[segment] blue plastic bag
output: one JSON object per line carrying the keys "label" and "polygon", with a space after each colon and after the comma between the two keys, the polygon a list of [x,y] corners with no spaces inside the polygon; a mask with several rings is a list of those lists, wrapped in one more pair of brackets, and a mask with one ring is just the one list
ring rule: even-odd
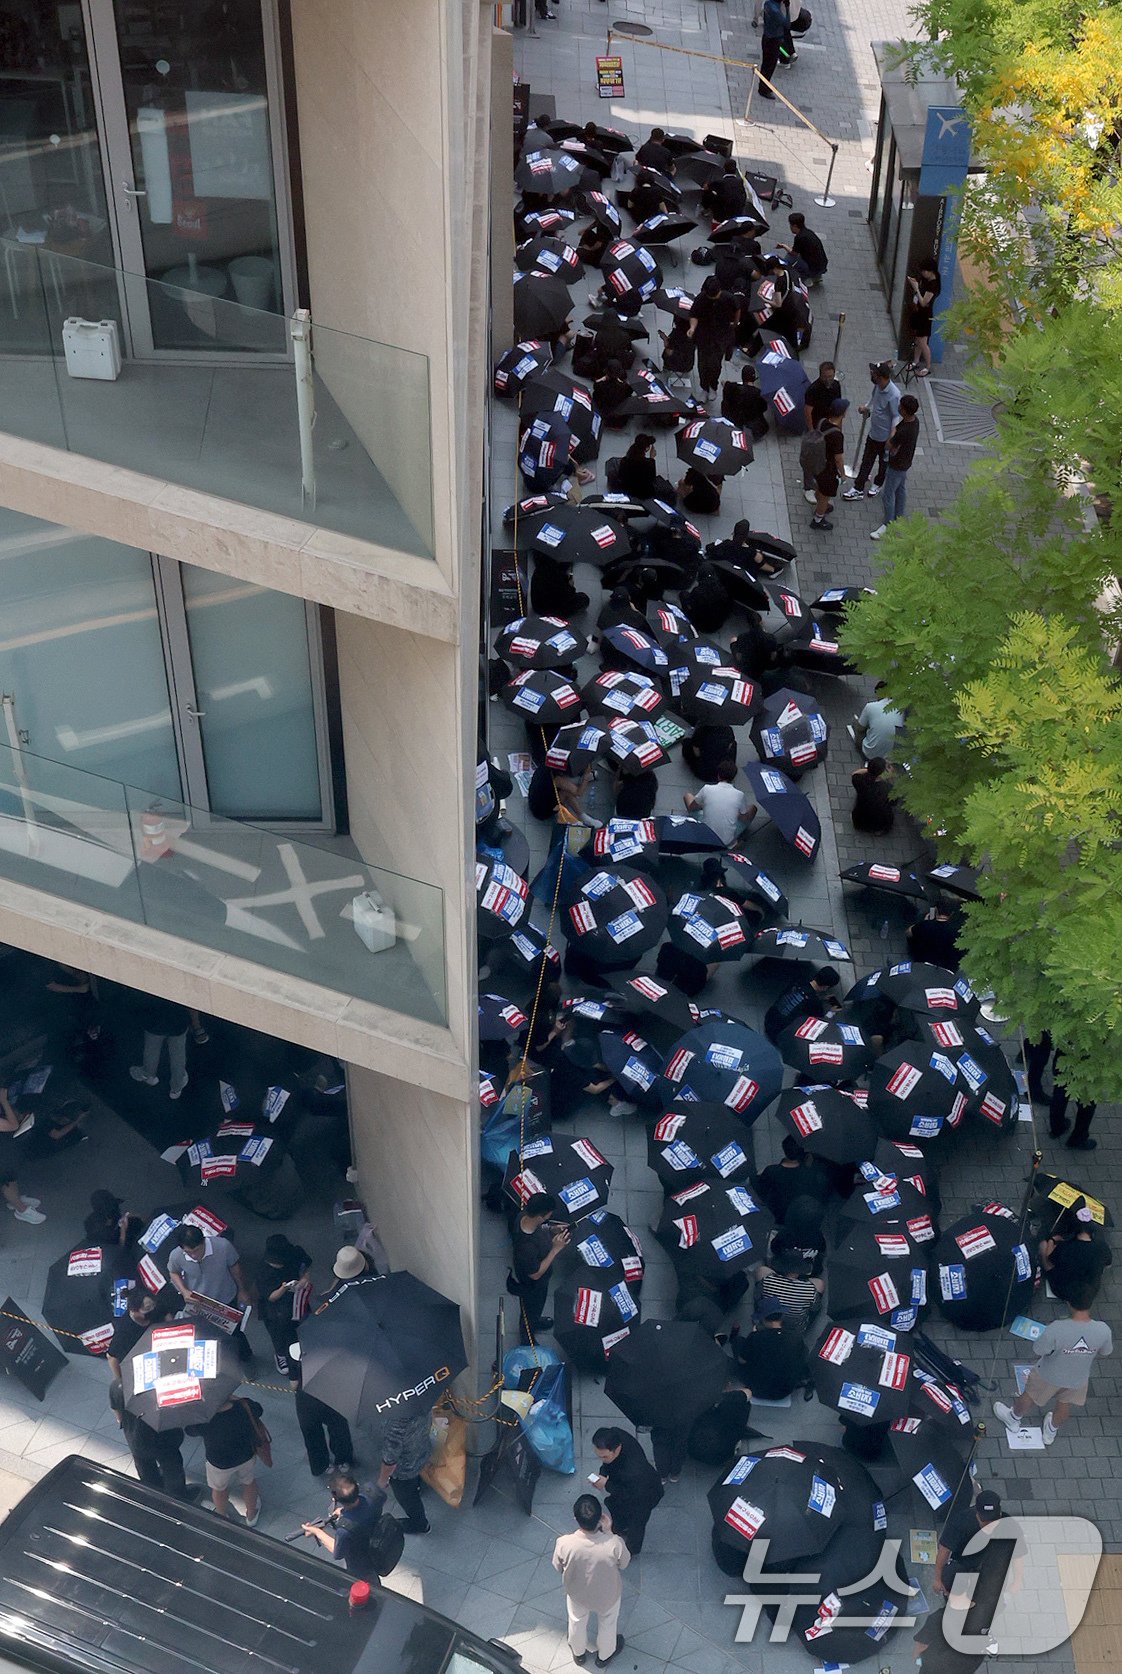
{"label": "blue plastic bag", "polygon": [[572,1428],[567,1414],[566,1385],[568,1370],[565,1364],[557,1364],[544,1370],[535,1386],[534,1392],[537,1398],[522,1423],[522,1428],[531,1447],[543,1466],[561,1474],[574,1474],[576,1469]]}
{"label": "blue plastic bag", "polygon": [[501,1172],[505,1170],[511,1152],[518,1152],[522,1144],[548,1131],[549,1124],[541,1100],[533,1089],[520,1082],[513,1085],[491,1112],[481,1131],[480,1141],[481,1159]]}
{"label": "blue plastic bag", "polygon": [[[551,1369],[563,1365],[560,1356],[554,1351],[543,1345],[521,1345],[508,1351],[503,1358],[503,1377],[504,1389],[518,1389],[521,1374],[526,1371],[537,1371],[547,1368]],[[535,1393],[539,1392],[536,1384]]]}

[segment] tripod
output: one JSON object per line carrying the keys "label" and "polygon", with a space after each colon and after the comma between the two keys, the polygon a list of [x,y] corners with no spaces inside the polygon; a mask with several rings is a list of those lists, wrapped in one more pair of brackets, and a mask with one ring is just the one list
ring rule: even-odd
{"label": "tripod", "polygon": [[890,376],[893,382],[906,388],[918,380],[913,365],[909,360],[903,359],[890,362],[891,369]]}

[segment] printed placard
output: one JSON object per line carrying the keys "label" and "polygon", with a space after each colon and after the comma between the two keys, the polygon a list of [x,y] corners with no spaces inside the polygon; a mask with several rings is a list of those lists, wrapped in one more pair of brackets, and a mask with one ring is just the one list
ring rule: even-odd
{"label": "printed placard", "polygon": [[939,1264],[940,1293],[943,1301],[951,1301],[964,1298],[966,1294],[966,1284],[965,1267],[961,1264]]}
{"label": "printed placard", "polygon": [[575,1295],[573,1311],[573,1320],[576,1325],[595,1327],[599,1323],[603,1300],[601,1292],[587,1287],[578,1287]]}
{"label": "printed placard", "polygon": [[806,1508],[826,1518],[832,1517],[837,1499],[837,1492],[834,1486],[825,1479],[815,1474],[812,1480],[812,1485]]}
{"label": "printed placard", "polygon": [[816,1131],[821,1130],[823,1125],[822,1119],[813,1101],[808,1100],[792,1108],[790,1113],[791,1119],[800,1134],[805,1137]]}
{"label": "printed placard", "polygon": [[738,1496],[725,1514],[724,1522],[745,1539],[752,1540],[766,1520],[766,1513],[760,1508]]}
{"label": "printed placard", "polygon": [[101,1248],[97,1246],[70,1251],[67,1262],[67,1277],[82,1277],[98,1275],[102,1272],[103,1254]]}
{"label": "printed placard", "polygon": [[577,1249],[586,1265],[591,1267],[602,1268],[610,1267],[613,1263],[611,1255],[599,1237],[593,1235],[578,1244]]}
{"label": "printed placard", "polygon": [[841,1327],[836,1326],[831,1330],[818,1351],[818,1357],[837,1365],[843,1365],[851,1354],[855,1344],[855,1336]]}
{"label": "printed placard", "polygon": [[950,1499],[952,1490],[932,1464],[928,1464],[911,1478],[933,1510],[937,1510]]}
{"label": "printed placard", "polygon": [[972,1259],[985,1252],[996,1248],[996,1241],[985,1226],[977,1226],[955,1236],[955,1241],[966,1259]]}
{"label": "printed placard", "polygon": [[866,1417],[874,1417],[880,1398],[880,1392],[863,1384],[852,1382],[844,1382],[837,1400],[838,1409]]}

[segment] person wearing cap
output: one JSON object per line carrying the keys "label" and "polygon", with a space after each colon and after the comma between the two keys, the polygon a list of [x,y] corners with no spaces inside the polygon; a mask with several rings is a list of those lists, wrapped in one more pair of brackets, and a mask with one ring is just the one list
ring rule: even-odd
{"label": "person wearing cap", "polygon": [[844,468],[845,443],[842,424],[850,403],[845,397],[832,400],[825,420],[819,426],[823,444],[824,463],[814,472],[815,508],[811,523],[812,530],[825,531],[833,527],[827,515],[833,508],[834,498],[838,493]]}
{"label": "person wearing cap", "polygon": [[785,1311],[778,1302],[765,1302],[752,1332],[746,1336],[738,1336],[730,1342],[737,1374],[748,1396],[768,1401],[783,1400],[808,1381],[809,1367],[806,1348],[801,1332],[785,1324]]}
{"label": "person wearing cap", "polygon": [[1092,1214],[1084,1198],[1080,1197],[1060,1214],[1049,1233],[1038,1243],[1041,1262],[1053,1295],[1066,1302],[1074,1294],[1096,1296],[1106,1267],[1112,1264],[1112,1253],[1104,1238],[1096,1236]]}
{"label": "person wearing cap", "polygon": [[[868,431],[856,479],[841,497],[846,501],[854,501],[867,493],[870,498],[879,495],[884,484],[887,465],[888,442],[900,413],[901,392],[891,377],[891,363],[886,361],[871,366],[872,388],[869,402],[859,407],[859,413],[868,419]],[[867,487],[869,476],[875,464],[878,469],[874,483]]]}
{"label": "person wearing cap", "polygon": [[[948,1599],[968,1576],[974,1578],[960,1631],[969,1637],[990,1637],[989,1654],[996,1654],[999,1646],[992,1638],[995,1616],[1003,1597],[1018,1594],[1022,1584],[1024,1541],[1018,1526],[1004,1514],[1000,1497],[992,1490],[981,1490],[972,1502],[952,1507],[940,1535],[936,1556],[934,1590],[940,1596]],[[994,1529],[1001,1523],[1000,1537],[977,1540],[981,1532]],[[968,1550],[977,1542],[976,1550]]]}
{"label": "person wearing cap", "polygon": [[598,1497],[584,1492],[572,1506],[577,1530],[556,1540],[551,1565],[561,1574],[568,1618],[568,1643],[572,1660],[582,1667],[586,1663],[589,1649],[589,1619],[593,1615],[597,1616],[596,1665],[601,1668],[613,1660],[625,1644],[617,1629],[622,1593],[621,1571],[629,1565],[631,1554],[623,1539],[614,1532]]}
{"label": "person wearing cap", "polygon": [[313,1539],[351,1574],[361,1579],[368,1579],[377,1573],[371,1543],[384,1509],[386,1495],[381,1489],[363,1495],[353,1475],[340,1469],[331,1478],[332,1508],[328,1521],[334,1526],[329,1528],[310,1522],[302,1523],[302,1531]]}

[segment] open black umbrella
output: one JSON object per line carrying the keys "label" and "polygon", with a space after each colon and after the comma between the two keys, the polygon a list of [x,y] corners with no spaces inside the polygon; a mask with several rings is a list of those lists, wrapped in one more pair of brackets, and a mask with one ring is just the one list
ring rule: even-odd
{"label": "open black umbrella", "polygon": [[618,236],[622,229],[622,222],[618,209],[612,200],[600,191],[593,190],[583,193],[581,201],[586,213],[597,223]]}
{"label": "open black umbrella", "polygon": [[551,365],[553,356],[551,345],[547,341],[530,339],[516,344],[502,355],[496,365],[494,375],[494,387],[498,396],[513,396],[531,379],[547,369]]}
{"label": "open black umbrella", "polygon": [[306,1393],[327,1403],[352,1423],[381,1423],[389,1416],[409,1416],[430,1410],[435,1397],[467,1366],[458,1305],[404,1270],[381,1276],[370,1276],[346,1285],[299,1324],[302,1386]]}
{"label": "open black umbrella", "polygon": [[656,1236],[673,1260],[678,1273],[719,1280],[763,1261],[775,1219],[748,1187],[711,1179],[695,1181],[665,1198]]}
{"label": "open black umbrella", "polygon": [[881,1057],[871,1071],[869,1081],[869,1110],[887,1138],[930,1144],[958,1126],[966,1112],[967,1102],[953,1061],[945,1053],[918,1042],[908,1042]]}
{"label": "open black umbrella", "polygon": [[730,1018],[719,1018],[707,1020],[682,1036],[668,1060],[663,1091],[667,1104],[682,1102],[706,1102],[726,1105],[749,1123],[777,1096],[783,1081],[783,1063],[777,1051],[763,1035]]}
{"label": "open black umbrella", "polygon": [[559,1270],[564,1271],[570,1266],[597,1269],[616,1268],[621,1272],[633,1294],[638,1296],[642,1287],[645,1265],[641,1244],[635,1234],[619,1215],[603,1208],[592,1211],[573,1226],[571,1240],[559,1259]]}
{"label": "open black umbrella", "polygon": [[529,1019],[519,1006],[503,996],[489,993],[480,993],[478,1001],[478,1033],[480,1041],[514,1041],[527,1026]]}
{"label": "open black umbrella", "polygon": [[582,695],[590,714],[616,716],[628,719],[643,719],[654,722],[665,709],[665,699],[660,689],[650,677],[636,672],[612,670],[602,670],[584,685]]}
{"label": "open black umbrella", "polygon": [[608,731],[605,723],[589,720],[562,727],[555,735],[545,755],[545,765],[555,772],[580,773],[594,761],[605,759],[608,752]]}
{"label": "open black umbrella", "polygon": [[757,1536],[768,1541],[767,1563],[788,1566],[820,1554],[841,1526],[847,1509],[839,1476],[799,1443],[772,1448],[760,1455],[743,1455],[726,1475],[709,1491],[708,1499],[719,1541],[735,1550],[747,1552]]}
{"label": "open black umbrella", "polygon": [[966,1095],[968,1111],[1002,1132],[1010,1132],[1017,1122],[1019,1094],[1012,1070],[1001,1046],[984,1027],[926,1016],[919,1020],[924,1034],[953,1061],[958,1072],[958,1087]]}
{"label": "open black umbrella", "polygon": [[942,890],[966,900],[980,900],[981,896],[977,888],[978,870],[969,866],[943,863],[929,870],[927,876]]}
{"label": "open black umbrella", "polygon": [[735,239],[751,239],[760,237],[768,231],[768,224],[755,215],[746,213],[734,216],[714,225],[708,236],[709,243],[725,243]]}
{"label": "open black umbrella", "polygon": [[529,550],[538,521],[554,511],[570,504],[566,493],[555,491],[549,491],[538,494],[526,495],[503,510],[503,527],[515,531],[515,543],[517,551],[521,553]]}
{"label": "open black umbrella", "polygon": [[550,489],[570,472],[577,444],[576,436],[559,416],[552,414],[538,414],[523,431],[519,440],[518,463],[524,481],[530,489]]}
{"label": "open black umbrella", "polygon": [[504,704],[524,719],[542,725],[556,725],[580,717],[583,707],[579,690],[568,678],[555,669],[522,669],[503,687],[500,695]]}
{"label": "open black umbrella", "polygon": [[943,1516],[968,1476],[973,1445],[970,1438],[957,1439],[930,1419],[906,1417],[894,1421],[888,1436],[889,1445],[900,1469],[919,1493],[933,1515]]}
{"label": "open black umbrella", "polygon": [[890,1423],[909,1414],[912,1400],[912,1357],[895,1332],[877,1324],[859,1323],[852,1330],[830,1322],[819,1337],[810,1365],[816,1396],[822,1404],[856,1424]]}
{"label": "open black umbrella", "polygon": [[485,940],[496,940],[511,937],[527,913],[529,902],[528,884],[519,874],[503,862],[476,860],[477,927],[479,936]]}
{"label": "open black umbrella", "polygon": [[550,1193],[557,1199],[557,1217],[575,1221],[606,1205],[614,1168],[588,1139],[541,1136],[525,1145],[520,1158],[518,1152],[511,1151],[502,1187],[514,1204],[521,1205],[537,1192]]}
{"label": "open black umbrella", "polygon": [[606,250],[601,262],[601,270],[608,288],[618,299],[639,298],[645,301],[650,299],[662,284],[662,272],[655,258],[643,247],[626,239],[616,239]]}
{"label": "open black umbrella", "polygon": [[723,865],[734,873],[734,888],[760,904],[766,912],[782,917],[788,917],[790,903],[778,884],[768,874],[746,855],[738,851],[728,850],[723,858]]}
{"label": "open black umbrella", "polygon": [[583,854],[598,864],[626,864],[649,871],[658,863],[658,840],[654,821],[622,819],[613,817],[595,831]]}
{"label": "open black umbrella", "polygon": [[811,603],[813,609],[829,615],[843,615],[851,603],[856,602],[866,595],[875,595],[875,589],[856,585],[843,585],[824,588]]}
{"label": "open black umbrella", "polygon": [[877,1130],[860,1100],[849,1093],[827,1084],[813,1084],[783,1090],[772,1112],[788,1133],[810,1154],[838,1164],[853,1163],[868,1155],[876,1142]]}
{"label": "open black umbrella", "polygon": [[579,185],[584,172],[584,166],[579,159],[566,151],[552,148],[524,153],[515,170],[515,183],[520,190],[543,196],[558,194]]}
{"label": "open black umbrella", "polygon": [[849,866],[839,873],[842,880],[900,897],[928,902],[937,897],[937,892],[916,871],[880,862],[866,861]]}
{"label": "open black umbrella", "polygon": [[126,1311],[128,1291],[136,1284],[136,1266],[119,1246],[78,1246],[58,1258],[49,1268],[43,1302],[43,1315],[47,1325],[58,1334],[60,1344],[66,1353],[100,1355],[107,1351],[116,1319]]}
{"label": "open black umbrella", "polygon": [[807,694],[783,687],[764,698],[752,730],[752,736],[762,760],[777,767],[794,780],[826,759],[828,748],[829,728],[814,699]]}
{"label": "open black umbrella", "polygon": [[537,234],[553,236],[570,226],[579,218],[576,211],[556,206],[551,206],[544,209],[524,213],[521,218],[523,225]]}
{"label": "open black umbrella", "polygon": [[506,625],[495,638],[495,654],[517,669],[556,669],[572,665],[588,650],[587,639],[562,619],[550,616],[528,615]]}
{"label": "open black umbrella", "polygon": [[241,1380],[241,1371],[226,1339],[192,1321],[161,1324],[147,1329],[121,1365],[125,1407],[157,1431],[205,1423],[223,1406]]}
{"label": "open black umbrella", "polygon": [[688,320],[691,316],[691,310],[696,299],[696,295],[678,287],[663,286],[656,294],[653,300],[657,309]]}
{"label": "open black umbrella", "polygon": [[865,1320],[875,1316],[895,1330],[912,1330],[927,1305],[928,1283],[926,1247],[914,1239],[903,1222],[889,1222],[881,1226],[861,1225],[850,1227],[826,1264],[828,1285],[827,1306],[831,1321]]}
{"label": "open black umbrella", "polygon": [[698,639],[697,631],[682,608],[671,601],[660,601],[655,605],[651,618],[650,630],[660,645],[668,652],[677,653],[684,644]]}
{"label": "open black umbrella", "polygon": [[687,815],[675,814],[659,815],[655,821],[659,839],[660,853],[666,855],[682,855],[690,853],[724,853],[724,843],[718,834],[702,820]]}
{"label": "open black umbrella", "polygon": [[583,1265],[580,1269],[570,1268],[559,1273],[553,1292],[554,1336],[566,1355],[575,1365],[592,1372],[603,1372],[609,1363],[609,1357],[641,1319],[640,1301],[617,1268],[589,1268]]}
{"label": "open black umbrella", "polygon": [[711,1335],[695,1322],[644,1320],[610,1354],[604,1393],[634,1425],[685,1426],[720,1398],[728,1378],[728,1360]]}
{"label": "open black umbrella", "polygon": [[710,543],[707,555],[718,574],[726,590],[735,603],[747,610],[766,612],[770,607],[770,599],[761,581],[742,564],[729,555],[730,551],[740,553],[744,550],[730,542]]}
{"label": "open black umbrella", "polygon": [[723,1106],[697,1105],[684,1106],[664,1113],[653,1125],[649,1134],[647,1160],[666,1191],[680,1189],[684,1182],[702,1179],[732,1185],[746,1183],[752,1172],[752,1161],[745,1149],[743,1123]]}
{"label": "open black umbrella", "polygon": [[753,955],[803,963],[852,963],[852,956],[845,944],[829,932],[798,924],[793,926],[764,928],[757,932],[752,949]]}
{"label": "open black umbrella", "polygon": [[884,1176],[890,1176],[914,1188],[927,1199],[933,1213],[937,1213],[941,1200],[936,1163],[918,1146],[905,1141],[894,1141],[880,1137],[870,1158],[861,1162],[860,1169],[863,1178],[872,1183]]}
{"label": "open black umbrella", "polygon": [[690,562],[695,553],[700,553],[703,543],[700,530],[688,520],[677,506],[657,497],[652,497],[644,502],[647,516],[657,525],[676,531],[681,542],[691,549]]}
{"label": "open black umbrella", "polygon": [[530,339],[546,338],[561,331],[569,317],[574,305],[567,286],[562,278],[540,273],[515,274],[513,316],[515,333],[520,342]]}
{"label": "open black umbrella", "polygon": [[690,396],[672,389],[658,374],[646,367],[636,367],[627,375],[631,393],[613,410],[617,416],[670,420],[695,417],[706,410]]}
{"label": "open black umbrella", "polygon": [[631,542],[624,527],[597,510],[581,505],[565,504],[535,522],[530,549],[557,562],[566,564],[587,563],[603,565],[628,555],[631,550]]}
{"label": "open black umbrella", "polygon": [[966,978],[941,967],[922,962],[900,961],[881,973],[877,985],[878,992],[898,1006],[921,1016],[949,1017],[972,1022],[980,1010],[980,1003]]}
{"label": "open black umbrella", "polygon": [[780,770],[760,762],[746,762],[743,771],[751,786],[756,803],[771,819],[787,843],[810,862],[816,857],[821,841],[821,825],[809,798]]}
{"label": "open black umbrella", "polygon": [[751,937],[741,909],[734,900],[721,894],[687,890],[671,905],[668,926],[669,940],[673,945],[705,963],[729,963],[740,959],[748,949]]}
{"label": "open black umbrella", "polygon": [[686,717],[697,722],[714,722],[732,726],[742,725],[749,720],[759,705],[760,697],[757,685],[729,663],[727,655],[721,648],[704,639],[695,639],[675,646],[672,654],[669,680],[672,699],[677,709]]}
{"label": "open black umbrella", "polygon": [[665,246],[696,228],[698,224],[696,220],[678,213],[657,213],[637,225],[633,235],[637,243],[643,246]]}
{"label": "open black umbrella", "polygon": [[754,452],[750,435],[728,420],[720,417],[705,417],[685,425],[676,435],[676,449],[679,459],[704,475],[724,478],[737,474],[754,460]]}
{"label": "open black umbrella", "polygon": [[682,194],[682,188],[667,174],[650,167],[641,167],[636,174],[636,184],[651,184],[657,187],[664,200],[674,206],[679,204]]}
{"label": "open black umbrella", "polygon": [[561,927],[570,945],[604,968],[629,968],[660,941],[667,924],[668,906],[660,884],[629,867],[614,866],[595,869],[580,881],[573,901],[561,916]]}
{"label": "open black umbrella", "polygon": [[569,431],[574,439],[571,457],[579,463],[586,463],[598,457],[603,420],[593,404],[591,391],[583,384],[567,375],[552,369],[529,380],[522,393],[521,410],[524,416],[553,418],[559,420]]}
{"label": "open black umbrella", "polygon": [[[809,1017],[780,1033],[777,1044],[785,1062],[794,1070],[800,1081],[833,1085],[854,1081],[868,1069],[875,1055],[856,1024],[834,1018]],[[869,1130],[875,1134],[875,1125],[863,1110],[862,1115]],[[858,1160],[868,1152],[863,1149],[856,1157],[836,1160]]]}
{"label": "open black umbrella", "polygon": [[617,625],[604,630],[603,639],[639,670],[655,674],[665,673],[670,665],[667,653],[653,635],[627,625]]}
{"label": "open black umbrella", "polygon": [[642,1103],[650,1100],[663,1069],[663,1059],[656,1049],[633,1031],[622,1033],[605,1030],[599,1036],[601,1061],[610,1072],[626,1095]]}
{"label": "open black umbrella", "polygon": [[813,619],[804,601],[790,588],[772,581],[765,581],[760,584],[768,597],[768,607],[762,614],[761,624],[765,633],[777,644],[791,649],[813,638]]}
{"label": "open black umbrella", "polygon": [[1031,1310],[1036,1263],[1024,1239],[1020,1222],[1009,1208],[995,1201],[977,1205],[945,1229],[935,1248],[935,1304],[946,1319],[963,1330],[992,1330]]}
{"label": "open black umbrella", "polygon": [[852,1226],[873,1227],[879,1230],[902,1228],[919,1244],[929,1244],[937,1235],[935,1220],[936,1208],[917,1185],[908,1183],[898,1175],[878,1174],[875,1179],[861,1179],[856,1188],[839,1208],[836,1222],[839,1238]]}
{"label": "open black umbrella", "polygon": [[618,985],[618,993],[622,1004],[629,1012],[652,1016],[678,1029],[689,1029],[700,1020],[700,1010],[678,989],[667,985],[655,976],[637,972]]}
{"label": "open black umbrella", "polygon": [[539,234],[516,247],[514,264],[523,272],[540,271],[561,278],[567,283],[574,283],[584,276],[584,264],[574,247],[559,238]]}
{"label": "open black umbrella", "polygon": [[605,746],[606,758],[615,762],[624,775],[634,775],[661,766],[669,759],[651,723],[646,720],[632,719],[616,716],[608,720]]}

